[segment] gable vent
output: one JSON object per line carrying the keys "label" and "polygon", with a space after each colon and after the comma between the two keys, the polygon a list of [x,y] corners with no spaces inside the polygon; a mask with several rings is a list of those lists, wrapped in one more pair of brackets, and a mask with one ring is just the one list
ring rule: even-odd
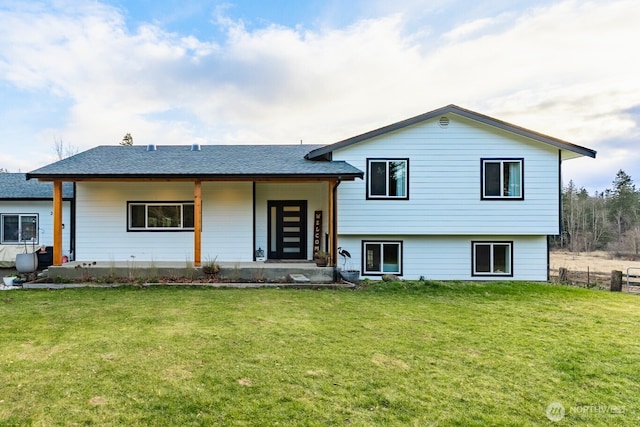
{"label": "gable vent", "polygon": [[192,144],[191,146],[191,150],[189,151],[201,151],[201,147],[200,144]]}
{"label": "gable vent", "polygon": [[446,128],[450,123],[449,117],[443,116],[439,118],[439,126],[443,128]]}
{"label": "gable vent", "polygon": [[154,144],[148,144],[146,150],[147,151],[157,151],[157,146]]}

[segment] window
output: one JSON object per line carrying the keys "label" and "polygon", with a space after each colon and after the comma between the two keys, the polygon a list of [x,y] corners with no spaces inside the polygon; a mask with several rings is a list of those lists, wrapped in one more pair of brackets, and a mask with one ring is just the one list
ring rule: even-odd
{"label": "window", "polygon": [[194,224],[194,204],[190,202],[128,202],[128,231],[170,231],[193,230]]}
{"label": "window", "polygon": [[472,242],[473,260],[473,267],[472,276],[494,275],[512,276],[513,254],[512,248],[513,242]]}
{"label": "window", "polygon": [[367,198],[372,199],[408,199],[408,169],[409,159],[367,159]]}
{"label": "window", "polygon": [[2,235],[1,240],[3,244],[17,244],[27,242],[34,244],[38,244],[38,214],[3,214],[1,217],[1,227]]}
{"label": "window", "polygon": [[397,274],[402,275],[402,242],[398,241],[363,241],[363,255],[362,259],[363,267],[363,274],[368,275]]}
{"label": "window", "polygon": [[482,172],[482,199],[514,199],[521,200],[524,198],[523,193],[523,159],[483,159],[481,164]]}

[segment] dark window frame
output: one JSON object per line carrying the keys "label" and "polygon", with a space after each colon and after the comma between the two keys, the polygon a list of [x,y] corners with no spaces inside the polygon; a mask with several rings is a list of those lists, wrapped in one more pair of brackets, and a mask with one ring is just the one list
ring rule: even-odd
{"label": "dark window frame", "polygon": [[[1,244],[8,245],[25,245],[23,244],[39,245],[39,240],[40,222],[38,213],[2,213],[0,216],[0,234],[1,232],[0,240]],[[22,224],[21,217],[35,217],[34,234],[36,239],[23,240],[21,239],[22,229]],[[5,237],[5,217],[17,217],[18,221],[18,235],[16,240],[7,240]]]}
{"label": "dark window frame", "polygon": [[[493,240],[489,241],[471,241],[471,273],[472,277],[513,277],[514,273],[514,241],[496,241]],[[508,246],[509,248],[509,273],[496,273],[495,271],[487,272],[478,272],[477,270],[476,247],[480,245],[491,245],[491,257],[494,253],[493,249],[495,245]],[[493,267],[491,267],[492,271]]]}
{"label": "dark window frame", "polygon": [[[480,192],[481,200],[524,200],[525,196],[525,167],[524,158],[511,158],[506,157],[502,158],[480,158]],[[520,162],[520,194],[517,196],[509,196],[504,194],[504,184],[503,180],[504,174],[504,163]],[[499,188],[500,190],[500,195],[494,196],[490,196],[486,195],[487,188],[486,179],[486,169],[485,167],[486,163],[500,163],[500,169],[499,173],[501,179]]]}
{"label": "dark window frame", "polygon": [[[127,221],[126,232],[193,232],[195,227],[184,227],[184,206],[189,205],[193,206],[195,216],[195,205],[193,201],[186,200],[176,201],[168,201],[162,200],[158,201],[127,201],[126,213]],[[180,210],[182,226],[180,227],[149,227],[147,223],[148,219],[148,206],[181,206],[181,212]],[[145,205],[145,227],[133,227],[132,222],[131,209],[132,205]]]}
{"label": "dark window frame", "polygon": [[[409,179],[410,175],[409,171],[410,165],[409,158],[366,158],[366,200],[409,200]],[[400,161],[405,162],[405,196],[392,196],[388,195],[389,175],[388,177],[389,165],[390,162],[398,162]],[[371,195],[371,164],[374,162],[386,162],[387,164],[386,170],[387,174],[386,190],[387,194],[385,195]]]}
{"label": "dark window frame", "polygon": [[[381,276],[387,274],[393,274],[399,276],[403,276],[404,253],[403,240],[363,240],[361,243],[361,270],[363,276]],[[383,269],[384,269],[382,261],[384,257],[382,253],[382,245],[387,244],[397,244],[399,249],[399,260],[398,258],[399,270],[396,272],[372,271],[367,270],[367,256],[366,249],[368,244],[377,244],[381,246],[381,261]]]}

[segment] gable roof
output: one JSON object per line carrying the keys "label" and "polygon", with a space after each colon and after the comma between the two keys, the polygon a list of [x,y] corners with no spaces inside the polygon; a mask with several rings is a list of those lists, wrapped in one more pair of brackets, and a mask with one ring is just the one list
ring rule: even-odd
{"label": "gable roof", "polygon": [[209,179],[231,178],[240,179],[263,178],[321,178],[334,177],[344,179],[362,178],[364,172],[343,161],[316,161],[305,159],[305,154],[311,149],[319,148],[319,145],[201,145],[199,151],[192,150],[192,146],[184,145],[158,145],[155,151],[149,151],[147,146],[99,146],[27,173],[28,178],[73,180],[92,178],[153,178],[176,179]]}
{"label": "gable roof", "polygon": [[[28,181],[25,173],[0,173],[0,200],[53,200],[53,184],[48,182]],[[62,189],[63,199],[72,199],[74,191],[72,183],[63,183]]]}
{"label": "gable roof", "polygon": [[509,132],[535,140],[558,148],[564,151],[567,159],[581,156],[596,157],[596,151],[583,147],[506,122],[451,104],[447,106],[398,122],[323,147],[310,151],[307,155],[307,159],[317,159],[325,157],[338,149],[400,129],[451,113]]}

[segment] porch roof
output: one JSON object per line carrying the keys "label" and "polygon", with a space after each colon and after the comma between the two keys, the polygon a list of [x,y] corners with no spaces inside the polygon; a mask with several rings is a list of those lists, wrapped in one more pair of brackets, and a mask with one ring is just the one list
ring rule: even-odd
{"label": "porch roof", "polygon": [[322,146],[320,145],[203,145],[194,150],[188,145],[157,145],[154,150],[149,150],[148,146],[99,146],[27,173],[27,178],[37,178],[41,180],[66,180],[70,181],[86,179],[139,179],[150,178],[173,179],[236,179],[301,178],[339,178],[345,180],[352,180],[364,176],[362,171],[343,161],[310,160],[305,158],[306,153]]}
{"label": "porch roof", "polygon": [[[26,173],[0,173],[0,200],[53,200],[53,187],[52,183],[45,183],[34,181],[27,181]],[[66,182],[63,186],[63,199],[68,200],[73,198],[73,184]]]}

